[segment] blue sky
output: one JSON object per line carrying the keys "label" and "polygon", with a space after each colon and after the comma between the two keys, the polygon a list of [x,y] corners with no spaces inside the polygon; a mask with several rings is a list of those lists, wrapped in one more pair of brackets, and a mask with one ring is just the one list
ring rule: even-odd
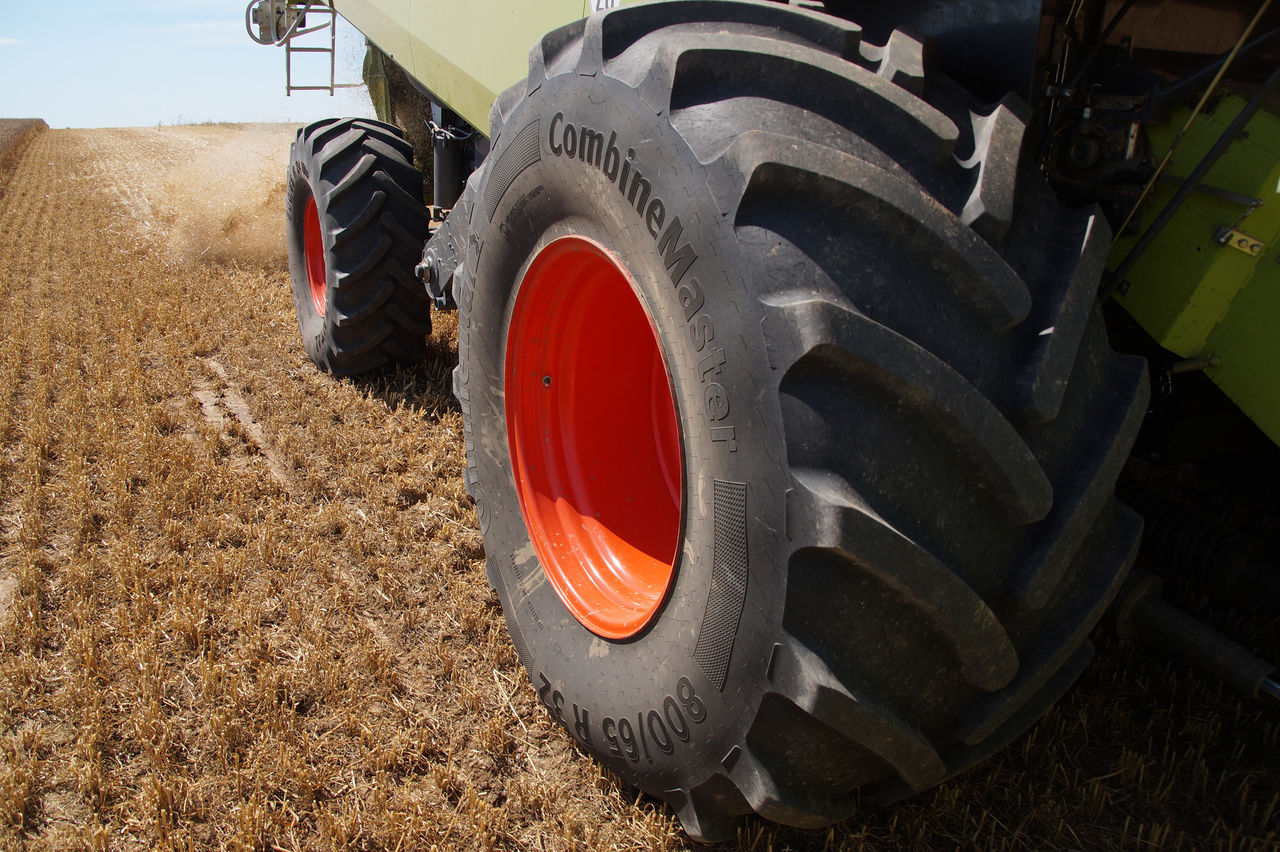
{"label": "blue sky", "polygon": [[[306,121],[328,116],[373,115],[365,89],[352,89],[332,97],[325,93],[304,92],[285,97],[284,49],[254,44],[244,32],[245,0],[129,0],[125,3],[77,0],[0,0],[0,117],[39,117],[53,127],[147,126],[201,121]],[[364,40],[354,28],[340,19],[337,82],[359,82]],[[327,82],[327,67],[295,66],[294,82]]]}

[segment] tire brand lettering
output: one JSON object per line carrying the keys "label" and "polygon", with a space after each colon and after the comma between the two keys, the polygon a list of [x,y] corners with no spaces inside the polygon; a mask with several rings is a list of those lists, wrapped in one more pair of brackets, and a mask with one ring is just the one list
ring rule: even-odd
{"label": "tire brand lettering", "polygon": [[704,388],[704,403],[709,418],[713,421],[723,420],[728,415],[729,405],[725,390],[722,385],[717,382],[711,382]]}
{"label": "tire brand lettering", "polygon": [[677,295],[684,311],[686,322],[692,322],[694,318],[702,308],[705,302],[704,294],[696,279],[692,279],[688,282],[677,286]]}
{"label": "tire brand lettering", "polygon": [[681,222],[678,215],[663,233],[657,244],[658,251],[666,267],[673,286],[679,287],[682,278],[698,257],[687,241],[683,246],[679,245],[683,230]]}
{"label": "tire brand lettering", "polygon": [[[707,710],[689,678],[681,676],[673,694],[666,695],[660,707],[636,712],[616,717],[603,716],[597,729],[611,754],[634,763],[654,761],[655,755],[673,755],[680,744],[689,742],[695,726],[702,724],[707,718]],[[540,670],[537,676],[539,698],[556,720],[580,742],[589,746],[593,743],[592,714],[590,710],[566,699],[562,691],[556,688]],[[572,714],[571,720],[566,712],[566,703]]]}
{"label": "tire brand lettering", "polygon": [[[699,256],[691,241],[685,238],[685,225],[677,214],[668,219],[667,204],[653,193],[653,186],[636,161],[635,148],[626,148],[625,156],[618,144],[616,130],[602,131],[584,124],[576,125],[565,120],[564,112],[558,112],[550,119],[547,141],[551,155],[580,161],[598,170],[610,183],[615,184],[624,201],[640,215],[650,235],[656,242],[657,253],[667,271],[689,329],[690,339],[701,354],[716,337],[712,317],[704,311],[705,294],[696,276],[690,273]],[[704,405],[711,441],[724,444],[729,453],[737,450],[735,427],[724,422],[729,418],[731,408],[728,394],[723,385],[710,379],[726,364],[723,348],[715,347],[703,358],[699,368],[704,388]]]}
{"label": "tire brand lettering", "polygon": [[504,237],[511,238],[509,223],[523,221],[525,209],[529,203],[543,192],[544,187],[540,184],[524,195],[516,202],[500,224],[499,229]]}
{"label": "tire brand lettering", "polygon": [[708,376],[713,374],[719,375],[723,366],[726,362],[725,354],[721,347],[715,347],[705,356],[699,361],[699,372],[704,383],[707,381]]}
{"label": "tire brand lettering", "polygon": [[601,167],[601,158],[604,148],[604,139],[602,134],[596,132],[589,128],[583,126],[581,136],[581,158],[586,162],[593,163],[596,167]]}
{"label": "tire brand lettering", "polygon": [[551,119],[547,141],[552,154],[558,157],[576,158],[600,170],[609,181],[616,184],[620,193],[644,219],[652,237],[658,238],[666,218],[666,206],[659,198],[651,198],[652,185],[639,169],[633,167],[636,150],[628,148],[624,158],[617,144],[617,131],[610,131],[607,142],[603,133],[585,125],[575,125],[565,122],[563,113],[559,112]]}
{"label": "tire brand lettering", "polygon": [[532,620],[536,628],[540,631],[544,630],[545,626],[536,607],[532,596],[525,596],[524,605],[529,613]]}
{"label": "tire brand lettering", "polygon": [[649,205],[648,209],[645,215],[645,221],[651,236],[656,237],[661,230],[665,217],[665,207],[663,203],[660,199],[654,199]]}

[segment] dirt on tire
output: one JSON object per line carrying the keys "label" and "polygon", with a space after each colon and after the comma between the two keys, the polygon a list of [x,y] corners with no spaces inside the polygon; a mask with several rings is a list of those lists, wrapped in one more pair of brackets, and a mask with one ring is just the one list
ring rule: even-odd
{"label": "dirt on tire", "polygon": [[[462,422],[449,377],[457,358],[455,316],[438,313],[424,364],[362,380],[336,380],[314,369],[300,345],[285,259],[283,187],[292,127],[246,125],[36,132],[2,180],[0,239],[0,847],[375,849],[694,849],[667,808],[630,790],[579,750],[541,707],[524,677],[486,580],[475,512],[464,492]],[[868,802],[852,819],[816,834],[751,821],[725,849],[1267,847],[1277,842],[1280,732],[1269,709],[1103,632],[1097,638],[1099,658],[1067,696],[1013,746],[947,784],[891,807]],[[1260,605],[1228,616],[1230,630],[1263,656],[1280,656],[1269,613]],[[1203,611],[1203,595],[1191,588],[1180,602]]]}

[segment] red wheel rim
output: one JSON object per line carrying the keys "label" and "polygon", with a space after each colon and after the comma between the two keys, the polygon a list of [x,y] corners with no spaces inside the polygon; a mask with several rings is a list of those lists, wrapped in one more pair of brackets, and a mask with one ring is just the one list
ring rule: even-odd
{"label": "red wheel rim", "polygon": [[304,217],[303,238],[306,269],[311,298],[317,312],[322,317],[325,313],[326,269],[321,227],[316,203],[313,195],[307,199]]}
{"label": "red wheel rim", "polygon": [[514,308],[506,350],[505,392],[509,446],[520,506],[536,552],[551,583],[570,612],[587,628],[605,638],[624,639],[639,633],[659,611],[673,579],[680,534],[682,472],[679,431],[670,379],[652,323],[636,294],[632,278],[608,250],[588,238],[574,236],[557,239],[539,253],[523,278]]}

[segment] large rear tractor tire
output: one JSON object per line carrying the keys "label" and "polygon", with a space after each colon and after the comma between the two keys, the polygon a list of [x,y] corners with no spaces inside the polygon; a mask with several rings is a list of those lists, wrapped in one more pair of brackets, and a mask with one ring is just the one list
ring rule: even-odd
{"label": "large rear tractor tire", "polygon": [[501,95],[491,114],[493,151],[475,180],[470,245],[455,290],[461,313],[455,390],[465,413],[469,488],[477,501],[490,581],[500,596],[515,648],[543,702],[573,737],[626,781],[671,803],[691,836],[714,840],[751,812],[792,826],[817,827],[849,816],[862,791],[886,801],[933,785],[971,765],[1031,725],[1076,677],[1092,652],[1087,635],[1116,591],[1140,536],[1140,519],[1113,499],[1114,483],[1146,408],[1145,365],[1110,351],[1094,295],[1110,236],[1097,210],[1063,210],[1029,160],[1019,164],[1024,123],[1016,102],[981,106],[946,81],[924,75],[919,44],[899,33],[882,46],[862,44],[855,25],[773,3],[673,2],[617,9],[550,33],[532,50],[529,80]]}
{"label": "large rear tractor tire", "polygon": [[292,146],[287,185],[287,240],[294,304],[307,356],[322,370],[341,376],[365,373],[389,363],[411,364],[426,356],[426,336],[430,330],[430,299],[414,272],[428,235],[428,216],[422,201],[422,176],[412,165],[412,150],[396,127],[367,119],[330,119],[301,128]]}

